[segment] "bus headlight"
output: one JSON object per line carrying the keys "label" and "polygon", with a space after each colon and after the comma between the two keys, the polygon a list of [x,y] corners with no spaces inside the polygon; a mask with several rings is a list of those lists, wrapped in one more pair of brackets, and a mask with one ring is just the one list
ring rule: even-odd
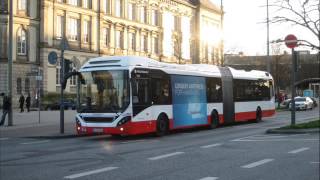
{"label": "bus headlight", "polygon": [[125,116],[127,117],[123,117],[117,124],[117,126],[121,126],[130,121],[131,120],[131,116]]}

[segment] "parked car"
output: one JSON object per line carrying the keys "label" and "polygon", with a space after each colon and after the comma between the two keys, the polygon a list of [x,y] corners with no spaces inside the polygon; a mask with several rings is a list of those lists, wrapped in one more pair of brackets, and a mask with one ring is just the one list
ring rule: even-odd
{"label": "parked car", "polygon": [[[302,110],[313,109],[313,102],[311,98],[309,97],[295,97],[295,106],[296,110]],[[289,107],[290,111],[292,108],[292,102],[290,102]]]}
{"label": "parked car", "polygon": [[318,106],[317,101],[314,97],[311,97],[311,99],[313,102],[313,107],[317,107]]}
{"label": "parked car", "polygon": [[283,108],[288,109],[289,107],[290,102],[291,104],[291,99],[287,99],[285,100],[280,104],[280,108]]}
{"label": "parked car", "polygon": [[[68,99],[64,100],[64,109],[67,109],[65,110],[70,109],[75,110],[76,108],[76,103],[71,99]],[[49,104],[45,106],[45,110],[59,110],[60,108],[60,102],[54,102],[51,104]]]}

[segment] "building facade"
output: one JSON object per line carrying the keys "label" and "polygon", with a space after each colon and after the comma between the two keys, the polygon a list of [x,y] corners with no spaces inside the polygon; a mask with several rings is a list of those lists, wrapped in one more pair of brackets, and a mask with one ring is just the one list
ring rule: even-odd
{"label": "building facade", "polygon": [[[13,54],[13,90],[15,95],[30,93],[34,97],[37,93],[37,87],[41,87],[43,93],[60,91],[60,63],[52,64],[48,63],[48,54],[53,51],[60,55],[61,40],[65,37],[68,42],[68,47],[64,54],[64,58],[72,60],[74,68],[78,68],[90,58],[100,56],[125,55],[146,56],[164,62],[185,64],[198,63],[203,63],[220,65],[222,57],[221,35],[222,27],[221,21],[223,14],[219,6],[214,5],[208,0],[41,0],[37,1],[31,0],[13,0],[13,40],[12,44]],[[8,0],[0,0],[0,75],[0,91],[6,91],[7,68],[8,32]],[[67,86],[66,91],[72,93],[76,92],[76,79],[71,79]]]}

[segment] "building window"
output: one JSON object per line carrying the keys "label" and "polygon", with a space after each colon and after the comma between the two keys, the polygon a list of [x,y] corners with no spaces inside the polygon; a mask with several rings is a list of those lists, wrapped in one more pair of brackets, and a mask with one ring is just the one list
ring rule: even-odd
{"label": "building window", "polygon": [[140,48],[141,51],[147,52],[148,50],[148,46],[147,42],[148,38],[147,40],[147,35],[141,35]]}
{"label": "building window", "polygon": [[16,80],[17,86],[17,94],[22,94],[22,79],[21,78],[17,78],[17,82]]}
{"label": "building window", "polygon": [[116,48],[123,49],[123,32],[121,31],[116,31],[116,42],[115,46]]}
{"label": "building window", "polygon": [[27,95],[30,91],[30,80],[31,79],[27,78],[25,80],[25,92]]}
{"label": "building window", "polygon": [[56,21],[57,21],[56,24],[57,22],[56,27],[56,38],[62,38],[64,35],[64,16],[62,16],[58,15]]}
{"label": "building window", "polygon": [[152,10],[151,15],[152,16],[151,19],[151,24],[155,26],[158,26],[158,10]]}
{"label": "building window", "polygon": [[104,27],[102,36],[104,44],[107,48],[110,44],[110,29],[109,28],[105,28]]}
{"label": "building window", "polygon": [[111,0],[103,0],[103,10],[106,14],[110,14],[111,12],[110,13],[111,7]]}
{"label": "building window", "polygon": [[90,0],[83,0],[83,7],[86,8],[91,9],[92,5],[92,1]]}
{"label": "building window", "polygon": [[135,33],[129,33],[128,36],[128,49],[130,50],[134,50],[135,52],[136,48],[136,39],[135,41],[136,37]]}
{"label": "building window", "polygon": [[140,22],[145,23],[146,23],[146,7],[142,6],[141,8],[140,6]]}
{"label": "building window", "polygon": [[190,48],[191,30],[190,26],[191,28],[190,18],[186,17],[182,17],[181,20],[182,39],[182,45],[181,43],[182,49],[181,48],[182,53],[182,57],[185,59],[190,59],[191,54],[190,52]]}
{"label": "building window", "polygon": [[26,11],[27,7],[27,0],[18,0],[18,10],[21,11]]}
{"label": "building window", "polygon": [[72,41],[77,41],[78,39],[78,19],[70,18],[69,17],[68,30],[68,39]]}
{"label": "building window", "polygon": [[65,1],[63,0],[57,0],[58,3],[63,3]]}
{"label": "building window", "polygon": [[115,0],[115,15],[118,17],[122,17],[122,0]]}
{"label": "building window", "polygon": [[153,54],[159,54],[159,41],[158,37],[153,37],[153,43],[152,41],[153,46],[152,51]]}
{"label": "building window", "polygon": [[83,28],[83,42],[85,43],[89,43],[89,39],[90,29],[90,21],[84,21]]}
{"label": "building window", "polygon": [[78,6],[79,3],[78,0],[68,0],[68,4],[76,6]]}
{"label": "building window", "polygon": [[26,36],[26,32],[23,28],[19,28],[17,34],[17,54],[20,55],[26,55],[27,53],[27,47]]}
{"label": "building window", "polygon": [[60,83],[60,73],[61,67],[59,62],[58,60],[56,67],[56,84],[59,85]]}
{"label": "building window", "polygon": [[165,25],[163,28],[163,54],[166,56],[172,56],[174,52],[173,50],[174,50],[172,38],[172,32],[174,29],[174,17],[172,13],[165,11],[163,15],[163,20],[162,24],[166,24]]}
{"label": "building window", "polygon": [[[76,77],[78,76],[72,76],[70,79],[70,85],[74,86],[75,84],[76,86]],[[71,64],[72,69],[71,67],[71,71],[73,71],[73,69],[77,68],[75,67],[75,63],[73,61]]]}
{"label": "building window", "polygon": [[136,15],[135,8],[135,4],[131,3],[128,3],[128,19],[131,20],[135,20],[135,13]]}
{"label": "building window", "polygon": [[174,16],[174,30],[176,31],[180,31],[180,18],[178,16]]}

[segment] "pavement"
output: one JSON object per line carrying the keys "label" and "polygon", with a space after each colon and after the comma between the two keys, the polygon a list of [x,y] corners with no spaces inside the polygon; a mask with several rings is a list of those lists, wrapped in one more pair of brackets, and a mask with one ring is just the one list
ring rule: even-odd
{"label": "pavement", "polygon": [[[33,137],[56,138],[65,138],[77,136],[75,127],[75,123],[74,118],[75,120],[76,111],[72,110],[65,110],[64,113],[65,117],[64,128],[64,133],[60,133],[60,111],[40,111],[40,121],[39,118],[39,111],[35,111],[25,112],[20,113],[18,110],[14,110],[13,117],[13,126],[7,126],[8,118],[6,119],[5,126],[0,126],[0,137]],[[299,129],[295,130],[295,129],[284,130],[273,127],[274,128],[267,129],[265,133],[282,134],[290,134],[313,133],[319,133],[319,128],[313,129]]]}
{"label": "pavement", "polygon": [[0,126],[0,137],[45,137],[50,138],[50,137],[54,138],[76,136],[75,122],[74,118],[75,120],[76,111],[72,110],[64,110],[64,133],[60,133],[60,111],[40,111],[40,121],[39,118],[39,111],[35,111],[25,112],[20,113],[18,110],[14,110],[13,115],[13,126],[8,126],[8,115],[5,122],[5,126]]}

